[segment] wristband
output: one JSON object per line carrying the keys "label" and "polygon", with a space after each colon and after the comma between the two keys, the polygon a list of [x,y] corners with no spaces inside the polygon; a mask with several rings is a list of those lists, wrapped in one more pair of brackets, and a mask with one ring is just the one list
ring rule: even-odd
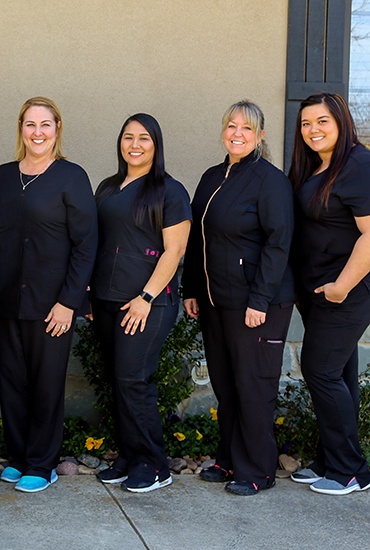
{"label": "wristband", "polygon": [[140,295],[142,299],[146,302],[150,304],[152,304],[155,298],[154,296],[149,293],[145,291],[142,291]]}

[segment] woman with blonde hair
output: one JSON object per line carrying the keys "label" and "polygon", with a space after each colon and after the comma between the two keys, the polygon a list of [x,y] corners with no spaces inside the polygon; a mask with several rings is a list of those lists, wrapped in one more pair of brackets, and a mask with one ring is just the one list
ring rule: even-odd
{"label": "woman with blonde hair", "polygon": [[65,377],[76,315],[83,302],[93,265],[97,243],[96,209],[88,176],[80,166],[66,160],[62,151],[62,121],[59,109],[52,100],[44,97],[35,97],[26,101],[21,108],[18,121],[16,160],[0,166],[0,393],[5,442],[10,458],[10,465],[4,469],[0,477],[2,481],[15,484],[16,489],[23,492],[37,492],[45,489],[57,480],[55,469],[58,463],[63,434]]}
{"label": "woman with blonde hair", "polygon": [[261,490],[274,487],[277,458],[277,448],[273,430],[274,403],[278,392],[284,346],[294,301],[293,277],[288,262],[293,226],[293,210],[292,193],[288,180],[283,173],[264,158],[264,116],[259,107],[250,101],[240,101],[229,108],[223,117],[222,138],[227,154],[224,162],[207,170],[200,180],[192,204],[194,222],[185,259],[183,279],[185,309],[191,317],[199,317],[203,334],[206,358],[212,385],[219,403],[218,414],[221,439],[216,458],[216,464],[202,471],[199,477],[208,482],[226,482],[225,490],[240,495],[255,495]]}

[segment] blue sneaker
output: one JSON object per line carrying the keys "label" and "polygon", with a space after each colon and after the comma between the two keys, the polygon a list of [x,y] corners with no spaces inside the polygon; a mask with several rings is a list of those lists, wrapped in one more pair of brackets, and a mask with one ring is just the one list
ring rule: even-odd
{"label": "blue sneaker", "polygon": [[19,491],[30,493],[37,492],[44,490],[59,479],[54,468],[51,473],[50,483],[44,478],[37,476],[22,476],[19,482],[16,484],[15,489]]}
{"label": "blue sneaker", "polygon": [[18,470],[17,469],[10,466],[7,466],[3,471],[0,476],[0,480],[11,483],[16,483],[21,479],[22,473]]}
{"label": "blue sneaker", "polygon": [[323,477],[323,478],[310,485],[310,489],[315,492],[331,495],[343,495],[348,494],[355,491],[359,491],[366,490],[367,487],[361,488],[357,481],[355,477],[350,480],[346,486],[334,480]]}

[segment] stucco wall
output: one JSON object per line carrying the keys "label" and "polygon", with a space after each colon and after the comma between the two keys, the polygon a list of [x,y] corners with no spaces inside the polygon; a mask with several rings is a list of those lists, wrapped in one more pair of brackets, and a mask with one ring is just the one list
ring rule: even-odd
{"label": "stucco wall", "polygon": [[135,3],[124,0],[47,0],[17,0],[13,2],[2,0],[0,17],[0,164],[13,158],[18,111],[24,100],[35,95],[45,95],[54,99],[62,111],[65,127],[65,148],[69,158],[83,166],[89,173],[94,187],[116,168],[115,142],[123,120],[133,112],[146,111],[157,117],[164,132],[167,169],[192,192],[202,172],[211,165],[222,160],[223,152],[219,137],[221,115],[232,102],[247,97],[259,103],[265,113],[267,138],[275,163],[282,166],[288,0],[201,0],[145,0]]}

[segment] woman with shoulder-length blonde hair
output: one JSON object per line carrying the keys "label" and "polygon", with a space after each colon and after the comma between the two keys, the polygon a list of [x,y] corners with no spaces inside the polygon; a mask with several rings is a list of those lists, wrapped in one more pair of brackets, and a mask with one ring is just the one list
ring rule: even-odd
{"label": "woman with shoulder-length blonde hair", "polygon": [[264,144],[264,117],[260,107],[249,101],[240,101],[227,109],[222,122],[222,138],[227,154],[224,162],[207,170],[203,175],[196,190],[192,205],[194,222],[185,258],[183,280],[185,309],[191,317],[199,317],[203,334],[206,358],[212,385],[219,403],[218,415],[221,438],[216,458],[216,464],[202,471],[199,477],[208,482],[226,482],[225,490],[245,497],[274,486],[277,460],[277,448],[273,430],[274,403],[278,392],[284,346],[294,301],[293,277],[288,262],[293,226],[293,205],[291,188],[285,175],[264,158],[266,148]]}
{"label": "woman with shoulder-length blonde hair", "polygon": [[56,472],[63,435],[65,377],[76,315],[84,299],[92,270],[97,244],[96,209],[88,176],[80,166],[66,160],[62,151],[62,123],[60,111],[52,100],[44,97],[35,97],[26,101],[21,108],[18,120],[16,160],[0,167],[0,395],[5,441],[10,458],[10,465],[4,469],[0,477],[2,481],[15,484],[15,489],[24,492],[37,492],[45,489],[57,480]]}

